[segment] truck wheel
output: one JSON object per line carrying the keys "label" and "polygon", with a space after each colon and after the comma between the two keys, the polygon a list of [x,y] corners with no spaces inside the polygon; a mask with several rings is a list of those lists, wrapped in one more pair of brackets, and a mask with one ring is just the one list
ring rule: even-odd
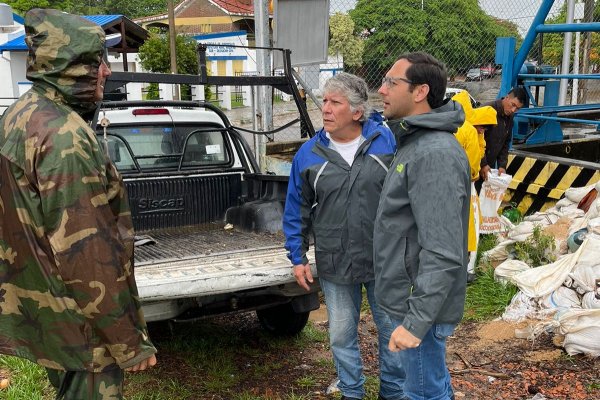
{"label": "truck wheel", "polygon": [[310,312],[295,312],[292,307],[291,303],[284,304],[256,311],[259,320],[263,328],[270,333],[279,336],[290,336],[298,334],[304,328],[307,323]]}

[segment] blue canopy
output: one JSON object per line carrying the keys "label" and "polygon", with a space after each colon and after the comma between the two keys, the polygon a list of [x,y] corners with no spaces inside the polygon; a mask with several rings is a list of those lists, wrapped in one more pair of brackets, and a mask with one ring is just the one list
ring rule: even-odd
{"label": "blue canopy", "polygon": [[[4,51],[29,51],[25,42],[25,34],[19,36],[3,44],[0,44],[0,53]],[[91,15],[87,16],[82,16],[91,21],[96,23],[105,29],[109,26],[112,26],[115,21],[119,20],[124,16],[120,15]]]}

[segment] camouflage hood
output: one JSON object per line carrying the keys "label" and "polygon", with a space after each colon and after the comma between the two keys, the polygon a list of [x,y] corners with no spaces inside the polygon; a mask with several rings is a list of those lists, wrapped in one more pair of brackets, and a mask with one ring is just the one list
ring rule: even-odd
{"label": "camouflage hood", "polygon": [[79,114],[93,109],[95,105],[94,95],[98,78],[98,73],[104,51],[105,33],[100,26],[81,17],[50,9],[33,9],[26,13],[25,20],[26,42],[29,48],[27,64],[27,78],[42,90],[54,92]]}

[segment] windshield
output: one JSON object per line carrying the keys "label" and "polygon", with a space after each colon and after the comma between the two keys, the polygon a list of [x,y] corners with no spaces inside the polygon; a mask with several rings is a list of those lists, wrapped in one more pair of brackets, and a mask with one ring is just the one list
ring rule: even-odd
{"label": "windshield", "polygon": [[[114,126],[107,128],[107,145],[108,154],[119,170],[125,171],[137,169],[136,162],[140,170],[172,168],[178,168],[180,163],[182,168],[204,167],[230,164],[230,157],[224,135],[223,129],[207,126],[190,125],[188,126],[158,125],[148,126]],[[103,131],[99,129],[98,134],[101,145],[105,146],[104,142]]]}

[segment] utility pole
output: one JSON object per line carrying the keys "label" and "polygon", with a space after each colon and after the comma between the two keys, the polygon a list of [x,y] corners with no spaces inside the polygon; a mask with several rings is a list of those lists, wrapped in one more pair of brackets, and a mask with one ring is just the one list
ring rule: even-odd
{"label": "utility pole", "polygon": [[[259,131],[269,131],[273,129],[272,94],[271,86],[256,86],[257,98],[255,115],[256,125]],[[268,6],[269,0],[254,0],[254,9],[255,39],[256,47],[270,47],[269,11]],[[263,49],[257,49],[257,71],[260,76],[271,76],[271,55],[269,50]],[[262,171],[265,171],[266,139],[265,135],[255,135],[255,150],[257,159]]]}
{"label": "utility pole", "polygon": [[[570,70],[570,60],[572,41],[572,32],[566,32],[564,35],[564,42],[563,55],[561,67],[561,74],[569,74]],[[568,78],[561,78],[560,82],[559,93],[559,100],[558,105],[562,106],[566,104],[566,100],[568,88]],[[567,0],[567,9],[566,24],[572,24],[574,20],[574,16],[575,0]]]}
{"label": "utility pole", "polygon": [[[177,74],[176,44],[176,32],[174,12],[173,0],[167,0],[168,10],[169,32],[170,61],[172,74]],[[179,85],[174,85],[173,88],[174,91],[173,96],[173,100],[179,100]]]}

